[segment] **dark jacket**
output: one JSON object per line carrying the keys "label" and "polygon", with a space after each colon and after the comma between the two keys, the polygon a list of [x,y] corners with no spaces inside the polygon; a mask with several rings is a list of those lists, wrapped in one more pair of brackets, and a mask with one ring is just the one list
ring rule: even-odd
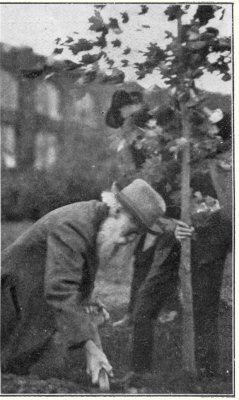
{"label": "dark jacket", "polygon": [[89,339],[93,339],[95,329],[82,307],[89,297],[93,289],[98,263],[96,252],[96,238],[99,227],[108,214],[108,209],[106,205],[94,200],[87,202],[80,202],[65,206],[49,213],[38,221],[2,253],[2,364],[6,367],[13,358],[22,357],[44,345],[56,331],[59,332],[62,345],[66,348],[77,346]]}

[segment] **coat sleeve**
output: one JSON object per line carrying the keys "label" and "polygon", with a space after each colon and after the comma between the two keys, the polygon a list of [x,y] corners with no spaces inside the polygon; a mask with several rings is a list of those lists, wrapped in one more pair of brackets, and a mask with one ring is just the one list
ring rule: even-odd
{"label": "coat sleeve", "polygon": [[94,341],[96,334],[97,328],[91,321],[89,315],[84,312],[83,305],[87,295],[90,295],[93,286],[87,271],[85,259],[86,249],[86,244],[84,239],[75,228],[69,224],[64,223],[55,227],[48,235],[47,246],[47,253],[45,279],[45,293],[46,301],[56,310],[56,321],[58,331],[67,347],[77,346],[90,339]]}

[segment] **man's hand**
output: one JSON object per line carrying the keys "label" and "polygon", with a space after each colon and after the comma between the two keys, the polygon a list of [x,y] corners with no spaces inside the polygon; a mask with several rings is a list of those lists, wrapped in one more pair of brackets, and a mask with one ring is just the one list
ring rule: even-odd
{"label": "man's hand", "polygon": [[87,366],[86,370],[87,374],[91,377],[92,384],[97,384],[99,381],[99,374],[101,370],[101,369],[105,369],[109,376],[113,377],[113,372],[112,367],[103,351],[97,347],[95,343],[91,340],[88,340],[85,344],[86,362]]}
{"label": "man's hand", "polygon": [[97,297],[92,303],[84,307],[85,312],[91,316],[93,318],[92,319],[97,326],[99,326],[103,324],[110,319],[110,315],[105,306]]}
{"label": "man's hand", "polygon": [[182,221],[178,220],[175,220],[176,224],[175,233],[174,231],[175,237],[176,239],[180,241],[192,236],[193,232],[194,232],[194,228],[193,227],[189,227],[187,224]]}

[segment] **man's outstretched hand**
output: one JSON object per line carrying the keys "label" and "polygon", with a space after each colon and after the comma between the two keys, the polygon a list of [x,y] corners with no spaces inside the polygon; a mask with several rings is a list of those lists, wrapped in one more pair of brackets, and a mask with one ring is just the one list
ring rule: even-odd
{"label": "man's outstretched hand", "polygon": [[86,363],[87,367],[86,368],[86,372],[90,377],[93,385],[99,383],[99,374],[102,368],[103,369],[104,369],[110,377],[113,377],[113,372],[112,367],[103,351],[97,347],[95,343],[91,340],[89,340],[85,343]]}
{"label": "man's outstretched hand", "polygon": [[191,237],[194,231],[194,229],[193,227],[189,227],[187,224],[180,220],[175,220],[176,226],[174,234],[175,234],[175,238],[180,241],[185,239]]}

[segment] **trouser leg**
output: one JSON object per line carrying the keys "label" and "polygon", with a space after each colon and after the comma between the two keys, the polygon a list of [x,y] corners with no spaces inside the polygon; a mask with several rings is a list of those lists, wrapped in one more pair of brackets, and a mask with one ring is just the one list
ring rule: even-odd
{"label": "trouser leg", "polygon": [[202,264],[194,265],[192,271],[192,280],[194,304],[195,343],[196,345],[196,361],[199,370],[204,370],[209,374],[213,374],[219,372],[219,353],[220,349],[218,327],[218,317],[220,298],[220,293],[222,282],[225,257],[207,264]]}
{"label": "trouser leg", "polygon": [[134,320],[132,344],[132,367],[135,372],[145,372],[151,369],[153,350],[153,333],[154,320],[163,306],[164,306],[167,301],[177,289],[177,266],[175,265],[166,264],[160,267],[160,271],[150,274],[149,275],[141,287],[138,293],[134,313]]}
{"label": "trouser leg", "polygon": [[132,315],[135,305],[138,291],[141,286],[146,278],[149,272],[150,268],[150,264],[145,263],[145,265],[138,267],[134,267],[130,294],[130,299],[128,307],[128,312]]}

